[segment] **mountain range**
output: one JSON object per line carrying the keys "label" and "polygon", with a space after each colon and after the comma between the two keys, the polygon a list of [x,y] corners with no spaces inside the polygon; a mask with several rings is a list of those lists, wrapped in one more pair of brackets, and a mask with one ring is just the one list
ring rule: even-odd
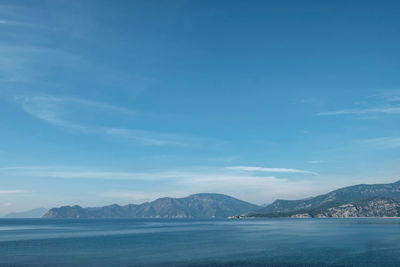
{"label": "mountain range", "polygon": [[319,217],[400,217],[400,181],[388,184],[362,184],[341,188],[328,193],[299,200],[277,200],[267,206],[260,206],[243,201],[226,195],[206,193],[196,194],[183,198],[163,198],[137,205],[131,204],[122,206],[115,204],[109,206],[84,208],[80,206],[66,206],[50,209],[42,218],[216,218],[281,217],[304,218]]}
{"label": "mountain range", "polygon": [[79,206],[66,206],[50,209],[42,218],[225,218],[234,215],[244,213],[261,207],[223,194],[199,193],[183,198],[160,198],[152,202],[148,202],[138,205],[132,204],[121,206],[116,204],[103,207],[87,208],[83,208]]}
{"label": "mountain range", "polygon": [[[398,204],[400,200],[400,181],[388,184],[363,184],[346,187],[329,192],[329,193],[306,199],[298,200],[276,200],[271,204],[261,209],[247,213],[246,216],[251,217],[385,217],[395,217],[400,215],[397,211]],[[349,212],[350,206],[353,211]]]}

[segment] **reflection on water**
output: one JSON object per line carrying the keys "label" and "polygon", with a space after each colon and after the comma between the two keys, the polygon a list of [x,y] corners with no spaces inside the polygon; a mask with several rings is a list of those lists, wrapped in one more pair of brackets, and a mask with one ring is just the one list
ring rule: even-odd
{"label": "reflection on water", "polygon": [[241,220],[165,220],[161,219],[145,220],[76,220],[5,219],[0,221],[0,265],[17,265],[94,266],[169,266],[316,266],[400,266],[400,220],[396,219],[263,219]]}

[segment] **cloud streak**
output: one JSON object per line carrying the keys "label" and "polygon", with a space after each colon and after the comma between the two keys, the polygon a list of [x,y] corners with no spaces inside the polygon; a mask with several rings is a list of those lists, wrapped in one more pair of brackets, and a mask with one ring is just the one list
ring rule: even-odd
{"label": "cloud streak", "polygon": [[9,175],[41,177],[69,179],[95,179],[128,180],[197,180],[212,179],[216,180],[220,179],[224,180],[227,176],[233,179],[239,178],[238,179],[245,177],[247,179],[267,179],[276,178],[273,176],[261,176],[252,174],[252,172],[277,173],[311,174],[318,175],[318,173],[310,171],[304,170],[284,168],[272,168],[241,166],[229,166],[231,167],[217,168],[204,168],[188,170],[171,170],[155,172],[141,172],[119,171],[89,170],[91,169],[52,168],[50,167],[6,167],[0,168],[0,172],[6,173]]}
{"label": "cloud streak", "polygon": [[[149,146],[186,146],[204,142],[205,139],[189,135],[158,132],[138,129],[125,128],[121,128],[105,125],[97,125],[104,122],[94,121],[92,117],[116,117],[120,119],[124,117],[128,119],[136,117],[136,112],[128,108],[110,105],[105,103],[73,98],[66,98],[43,96],[30,97],[24,96],[20,96],[15,98],[25,112],[32,116],[45,122],[75,132],[87,134],[94,134],[108,136],[133,143]],[[78,117],[86,114],[88,115],[86,121]]]}
{"label": "cloud streak", "polygon": [[[285,178],[280,178],[273,176],[262,176],[249,173],[238,172],[221,168],[206,168],[187,170],[171,170],[155,172],[147,172],[143,173],[137,172],[90,170],[35,167],[6,167],[0,169],[0,172],[16,179],[20,177],[28,178],[65,179],[88,180],[86,179],[99,180],[120,180],[131,181],[132,185],[140,185],[152,183],[163,184],[157,189],[150,187],[146,189],[132,191],[125,188],[119,188],[117,183],[107,192],[99,192],[100,196],[107,199],[122,200],[133,203],[153,200],[158,197],[166,196],[177,197],[183,197],[194,193],[205,192],[223,193],[260,203],[265,203],[265,201],[271,201],[277,197],[288,196],[293,193],[293,197],[306,195],[309,189],[307,181],[291,181]],[[296,191],[292,190],[296,187]]]}
{"label": "cloud streak", "polygon": [[399,148],[400,146],[400,137],[394,136],[396,137],[391,136],[393,137],[384,137],[367,139],[361,140],[361,143],[375,146],[375,147],[384,149],[391,148]]}
{"label": "cloud streak", "polygon": [[[279,175],[313,173],[308,171],[283,168],[262,168],[266,175],[254,172],[254,167],[246,168],[246,171],[224,167],[208,167],[179,170],[169,170],[150,172],[114,171],[58,167],[4,167],[0,169],[0,173],[14,179],[25,178],[33,179],[37,178],[56,179],[76,179],[78,184],[87,180],[117,180],[126,181],[122,183],[114,183],[105,190],[103,186],[96,192],[95,185],[92,189],[94,198],[101,197],[105,202],[139,203],[153,200],[160,197],[183,197],[191,194],[205,192],[227,194],[245,200],[261,204],[270,202],[278,198],[291,199],[296,199],[326,192],[339,186],[332,186],[331,179],[326,179],[301,176],[301,179],[293,179],[267,174],[270,170],[281,174]],[[256,167],[258,171],[262,167]]]}
{"label": "cloud streak", "polygon": [[136,112],[133,110],[128,108],[111,105],[105,103],[74,98],[65,98],[45,96],[36,96],[32,97],[22,96],[17,96],[15,99],[27,113],[45,121],[63,126],[67,126],[68,118],[63,119],[62,117],[68,115],[65,109],[72,108],[85,109],[86,111],[99,112],[105,112],[116,113],[119,115],[135,116]]}
{"label": "cloud streak", "polygon": [[104,128],[104,132],[108,135],[121,138],[135,142],[139,142],[144,145],[157,146],[162,146],[173,145],[182,146],[186,144],[182,140],[188,138],[183,136],[168,134],[163,134],[150,131],[137,130],[117,128]]}
{"label": "cloud streak", "polygon": [[0,190],[0,195],[4,195],[17,194],[26,193],[29,191],[25,190]]}
{"label": "cloud streak", "polygon": [[191,194],[186,191],[176,191],[170,190],[172,191],[152,192],[137,191],[127,190],[111,190],[107,191],[98,193],[98,197],[99,196],[103,198],[107,198],[126,201],[129,203],[133,203],[140,204],[146,202],[152,201],[158,198],[169,196],[178,197],[185,197]]}
{"label": "cloud streak", "polygon": [[398,90],[384,90],[378,93],[371,96],[371,97],[381,99],[383,99],[388,102],[399,102],[400,100],[400,90],[396,89]]}
{"label": "cloud streak", "polygon": [[363,109],[346,109],[333,111],[323,112],[317,113],[318,116],[323,116],[342,115],[358,115],[379,114],[388,114],[386,115],[393,114],[400,114],[400,106],[388,106],[386,107],[367,108]]}
{"label": "cloud streak", "polygon": [[287,168],[269,168],[253,166],[232,166],[230,167],[226,167],[227,169],[234,170],[242,171],[257,172],[276,173],[299,173],[308,174],[319,175],[315,172],[304,170],[295,169]]}
{"label": "cloud streak", "polygon": [[312,164],[316,164],[325,163],[325,161],[321,160],[309,160],[311,161],[307,161],[307,163]]}

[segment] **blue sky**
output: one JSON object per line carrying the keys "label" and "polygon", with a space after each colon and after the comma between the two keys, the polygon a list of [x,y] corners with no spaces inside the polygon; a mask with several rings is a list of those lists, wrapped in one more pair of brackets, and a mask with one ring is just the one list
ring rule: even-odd
{"label": "blue sky", "polygon": [[182,197],[192,193],[209,192],[225,193],[255,203],[268,203],[277,198],[295,199],[323,193],[337,187],[359,183],[393,182],[399,179],[400,164],[400,5],[398,1],[71,1],[3,1],[0,7],[0,215],[11,211],[71,204],[94,206],[115,203],[138,203],[162,196]]}

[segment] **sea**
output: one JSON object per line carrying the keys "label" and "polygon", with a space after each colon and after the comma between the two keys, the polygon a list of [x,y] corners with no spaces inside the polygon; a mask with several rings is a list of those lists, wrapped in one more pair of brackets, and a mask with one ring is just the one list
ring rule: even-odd
{"label": "sea", "polygon": [[203,220],[191,219],[11,219],[0,219],[0,266],[400,266],[400,219],[279,219],[207,219]]}

